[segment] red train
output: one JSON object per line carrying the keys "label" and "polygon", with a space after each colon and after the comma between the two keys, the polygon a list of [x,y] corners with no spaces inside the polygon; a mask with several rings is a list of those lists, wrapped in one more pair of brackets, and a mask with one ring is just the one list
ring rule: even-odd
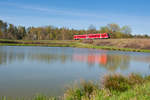
{"label": "red train", "polygon": [[107,33],[100,33],[98,34],[88,34],[78,35],[74,35],[74,39],[76,40],[83,39],[106,39],[110,38],[109,34]]}

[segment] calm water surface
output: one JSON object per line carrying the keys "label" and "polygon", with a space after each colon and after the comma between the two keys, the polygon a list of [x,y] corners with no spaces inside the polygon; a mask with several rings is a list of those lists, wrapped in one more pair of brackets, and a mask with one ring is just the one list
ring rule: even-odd
{"label": "calm water surface", "polygon": [[32,47],[4,46],[0,46],[0,96],[32,96],[37,93],[41,93],[46,95],[55,96],[62,95],[65,87],[68,85],[80,80],[80,79],[91,80],[96,81],[102,78],[104,74],[110,73],[114,73],[118,72],[122,74],[127,75],[133,72],[135,73],[139,73],[143,75],[150,75],[150,53],[140,53],[130,52],[108,51],[103,50],[85,49],[76,48],[54,47]]}

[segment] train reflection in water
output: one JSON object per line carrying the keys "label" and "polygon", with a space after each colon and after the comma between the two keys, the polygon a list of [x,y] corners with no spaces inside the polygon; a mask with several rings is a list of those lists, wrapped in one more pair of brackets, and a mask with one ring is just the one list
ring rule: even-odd
{"label": "train reflection in water", "polygon": [[97,55],[93,54],[84,55],[80,54],[75,54],[71,57],[73,57],[73,60],[78,61],[84,62],[88,62],[89,64],[93,64],[98,63],[99,64],[106,65],[107,61],[107,55],[105,54],[101,54]]}
{"label": "train reflection in water", "polygon": [[88,63],[88,65],[91,67],[95,65],[93,64],[99,64],[99,67],[103,67],[107,69],[108,70],[112,71],[116,71],[118,69],[124,70],[128,68],[130,63],[130,56],[128,55],[110,55],[106,53],[98,54],[90,54],[92,53],[88,54],[84,55],[86,54],[73,54],[72,59],[72,60],[77,61]]}
{"label": "train reflection in water", "polygon": [[[0,67],[7,66],[5,65],[10,65],[16,62],[23,63],[24,61],[28,61],[41,63],[48,64],[53,64],[57,62],[59,62],[62,64],[68,64],[68,62],[74,63],[75,62],[80,62],[85,64],[85,66],[90,67],[94,67],[99,66],[97,67],[103,68],[110,71],[123,70],[131,69],[132,67],[130,66],[144,66],[143,64],[147,64],[145,66],[149,66],[150,59],[150,55],[142,53],[121,52],[103,51],[99,51],[91,49],[64,48],[52,48],[34,47],[1,47],[0,52]],[[133,64],[136,62],[137,63],[141,63],[141,65],[137,64],[138,65]],[[31,52],[31,50],[33,51],[35,52]],[[70,65],[68,66],[72,66],[74,65]]]}

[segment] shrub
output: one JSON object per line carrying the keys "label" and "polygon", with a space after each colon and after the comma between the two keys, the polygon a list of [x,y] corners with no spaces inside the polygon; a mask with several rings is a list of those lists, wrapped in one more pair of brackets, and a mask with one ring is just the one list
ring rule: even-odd
{"label": "shrub", "polygon": [[129,84],[133,86],[137,84],[141,84],[144,83],[144,79],[141,75],[135,74],[133,74],[133,73],[129,75],[128,80],[129,80]]}
{"label": "shrub", "polygon": [[92,96],[93,91],[97,90],[98,89],[98,85],[95,84],[91,81],[86,82],[88,81],[81,81],[80,85],[77,87],[72,88],[68,88],[67,91],[66,91],[64,96],[65,100],[83,100],[83,97],[85,100],[89,100],[88,99],[90,100],[91,94]]}
{"label": "shrub", "polygon": [[129,87],[128,80],[127,78],[123,76],[118,74],[113,74],[115,75],[109,75],[105,76],[103,82],[102,80],[103,87],[112,91],[113,90],[114,91],[123,92],[127,90],[128,90]]}
{"label": "shrub", "polygon": [[75,86],[73,87],[68,87],[65,93],[64,92],[64,96],[65,100],[81,100],[81,98],[83,95],[83,94],[80,88]]}
{"label": "shrub", "polygon": [[95,84],[91,81],[85,82],[87,81],[81,81],[81,87],[83,94],[89,97],[91,95],[93,91],[98,89],[98,85]]}

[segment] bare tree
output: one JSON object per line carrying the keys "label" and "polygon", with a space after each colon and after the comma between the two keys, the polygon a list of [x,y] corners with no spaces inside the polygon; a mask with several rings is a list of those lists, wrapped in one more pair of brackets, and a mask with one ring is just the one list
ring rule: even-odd
{"label": "bare tree", "polygon": [[131,34],[132,31],[130,27],[126,25],[127,26],[123,26],[121,29],[121,32],[127,34]]}
{"label": "bare tree", "polygon": [[88,33],[96,33],[96,27],[95,26],[91,24],[88,28]]}

